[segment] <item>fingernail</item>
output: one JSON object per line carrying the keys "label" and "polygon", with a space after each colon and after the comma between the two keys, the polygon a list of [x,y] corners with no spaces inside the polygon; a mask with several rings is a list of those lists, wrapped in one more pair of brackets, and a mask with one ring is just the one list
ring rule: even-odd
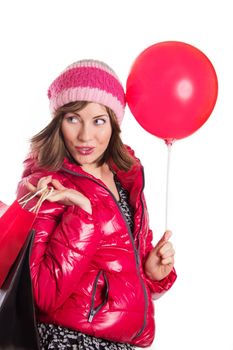
{"label": "fingernail", "polygon": [[172,232],[169,230],[167,231],[166,231],[165,235],[166,239],[168,239],[172,236]]}

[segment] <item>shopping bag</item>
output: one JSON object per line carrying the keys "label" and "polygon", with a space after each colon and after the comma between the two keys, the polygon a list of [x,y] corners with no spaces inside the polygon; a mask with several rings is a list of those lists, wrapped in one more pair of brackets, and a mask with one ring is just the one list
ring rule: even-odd
{"label": "shopping bag", "polygon": [[34,231],[31,230],[21,250],[0,290],[0,350],[39,350],[39,342],[36,324],[33,298],[31,281],[29,263],[30,251],[32,243]]}
{"label": "shopping bag", "polygon": [[36,217],[35,213],[28,211],[21,207],[17,200],[12,205],[11,204],[0,219],[0,287],[1,287],[6,277],[18,254],[24,243]]}
{"label": "shopping bag", "polygon": [[[30,194],[18,201],[16,201],[6,209],[6,206],[1,202],[0,208],[5,212],[0,219],[1,228],[2,230],[0,238],[4,245],[0,247],[0,267],[4,266],[4,273],[1,273],[1,277],[5,276],[0,291],[0,350],[39,350],[39,343],[36,322],[29,262],[30,257],[30,253],[34,232],[31,228],[41,205],[53,190],[45,188],[32,195]],[[23,207],[39,193],[41,196],[34,207],[28,211]],[[6,265],[2,259],[2,256],[8,260]]]}
{"label": "shopping bag", "polygon": [[[0,209],[0,273],[0,287],[1,287],[6,277],[18,254],[24,243],[36,217],[36,215],[42,203],[48,195],[53,190],[44,188],[33,194],[30,193],[25,196],[19,200],[15,200],[6,210],[6,207],[8,207],[1,202]],[[37,195],[41,195],[37,202],[35,206],[27,210],[23,207],[31,201],[31,200],[37,196]],[[5,213],[1,216],[1,211]]]}

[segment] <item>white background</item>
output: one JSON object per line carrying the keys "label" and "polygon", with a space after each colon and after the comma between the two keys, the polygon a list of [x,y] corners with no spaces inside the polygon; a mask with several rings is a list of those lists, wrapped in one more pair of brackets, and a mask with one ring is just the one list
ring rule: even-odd
{"label": "white background", "polygon": [[[232,15],[230,1],[202,0],[155,1],[120,0],[116,1],[106,0],[45,0],[36,1],[30,0],[7,0],[0,3],[0,91],[1,101],[0,152],[1,156],[0,189],[0,199],[9,204],[15,199],[15,190],[22,171],[22,163],[28,148],[28,139],[50,121],[47,97],[47,89],[52,80],[71,62],[84,58],[96,58],[106,62],[113,67],[125,85],[131,64],[138,54],[147,47],[157,42],[171,40],[184,41],[199,48],[210,58],[217,72],[219,83],[219,92],[217,104],[209,120],[198,132],[187,138],[176,142],[172,148],[170,209],[169,214],[169,227],[173,232],[172,240],[176,250],[176,266],[178,278],[173,288],[155,303],[157,328],[156,337],[151,349],[158,350],[220,350],[233,350],[233,329],[232,218],[232,129],[233,62]],[[144,131],[127,109],[122,128],[124,141],[132,146],[145,166],[146,176],[146,194],[151,222],[156,242],[164,232],[165,208],[165,187],[167,150],[163,141]]]}

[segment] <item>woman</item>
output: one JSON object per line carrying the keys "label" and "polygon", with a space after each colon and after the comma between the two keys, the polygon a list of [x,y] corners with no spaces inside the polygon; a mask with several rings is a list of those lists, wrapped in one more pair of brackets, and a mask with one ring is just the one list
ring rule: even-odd
{"label": "woman", "polygon": [[81,60],[67,67],[63,72],[51,85],[48,92],[53,119],[47,127],[31,139],[31,155],[25,162],[25,169],[18,190],[19,197],[29,190],[34,192],[38,189],[49,186],[55,188],[48,200],[43,203],[34,225],[36,233],[30,261],[41,349],[131,349],[135,346],[146,347],[152,343],[154,336],[154,321],[152,297],[157,297],[170,288],[176,279],[174,268],[174,249],[169,239],[171,234],[168,230],[153,249],[152,242],[152,233],[148,225],[148,216],[143,191],[144,183],[143,168],[131,149],[123,144],[120,138],[120,125],[124,115],[125,99],[124,90],[115,73],[103,62],[92,60]]}

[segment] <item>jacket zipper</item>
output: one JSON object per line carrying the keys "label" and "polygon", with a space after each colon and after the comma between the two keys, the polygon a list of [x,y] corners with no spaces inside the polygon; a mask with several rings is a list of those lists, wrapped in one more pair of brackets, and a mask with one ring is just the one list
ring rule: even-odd
{"label": "jacket zipper", "polygon": [[[95,279],[92,295],[91,300],[91,307],[88,318],[88,322],[92,322],[92,321],[94,317],[98,312],[106,303],[108,299],[109,287],[108,281],[105,272],[102,270],[100,270],[97,275]],[[101,274],[103,274],[104,279],[106,288],[104,300],[100,305],[95,308],[94,309],[94,304],[98,281]]]}
{"label": "jacket zipper", "polygon": [[[63,170],[68,173],[69,173],[78,177],[83,177],[88,179],[94,182],[103,188],[110,194],[118,208],[125,223],[127,227],[129,235],[133,248],[136,264],[137,272],[143,291],[145,303],[144,318],[143,324],[141,328],[134,338],[134,339],[140,336],[144,330],[146,326],[146,321],[148,306],[148,298],[144,281],[143,280],[140,273],[140,260],[139,251],[140,245],[140,241],[139,239],[138,251],[134,242],[134,241],[131,230],[125,217],[122,212],[120,207],[115,197],[112,193],[107,187],[100,183],[96,180],[88,176],[81,174],[79,174],[71,170],[70,170],[63,167],[60,169]],[[143,190],[145,185],[144,173],[143,166],[142,168],[142,172],[143,184],[140,195],[140,198],[142,206],[142,212],[139,233],[141,230],[144,213],[144,207],[142,197]],[[95,308],[97,309],[91,310],[91,311],[89,315],[88,320],[91,319],[92,320],[88,322],[91,322],[96,313],[99,311],[99,307]],[[97,287],[97,283],[96,281],[96,285]],[[101,303],[101,307],[103,306]]]}
{"label": "jacket zipper", "polygon": [[[145,284],[141,276],[139,269],[138,270],[138,275],[143,289],[145,304],[144,318],[143,325],[140,331],[138,332],[134,338],[136,338],[140,336],[144,330],[146,326],[146,322],[148,307],[148,298],[146,289]],[[140,231],[141,231],[144,214],[144,206],[142,198],[142,194],[145,186],[145,178],[144,173],[144,169],[142,166],[142,172],[143,184],[140,195],[140,199],[142,208],[142,212],[140,226],[138,233],[139,236]],[[138,257],[139,259],[140,245],[140,238],[138,237]],[[134,245],[134,242],[133,243]]]}

